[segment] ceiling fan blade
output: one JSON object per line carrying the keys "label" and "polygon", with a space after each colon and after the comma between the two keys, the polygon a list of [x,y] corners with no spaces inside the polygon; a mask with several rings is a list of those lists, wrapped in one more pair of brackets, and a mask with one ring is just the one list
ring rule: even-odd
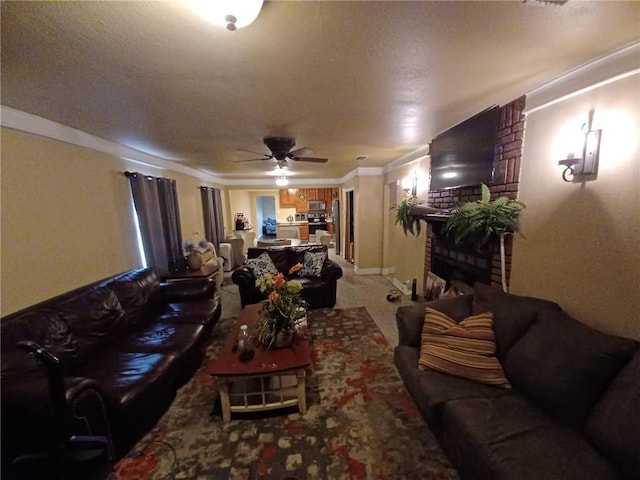
{"label": "ceiling fan blade", "polygon": [[315,152],[310,148],[308,147],[304,147],[288,152],[287,156],[292,159],[295,157],[306,156],[311,155]]}
{"label": "ceiling fan blade", "polygon": [[254,154],[261,155],[269,156],[269,155],[262,152],[259,152],[251,150],[239,148],[238,147],[237,151],[240,151]]}
{"label": "ceiling fan blade", "polygon": [[307,162],[314,163],[327,163],[329,159],[325,158],[307,157],[293,157],[292,159],[295,161]]}
{"label": "ceiling fan blade", "polygon": [[269,160],[274,157],[270,156],[266,156],[263,158],[244,159],[242,160],[234,160],[234,163],[247,162],[256,161],[260,161]]}

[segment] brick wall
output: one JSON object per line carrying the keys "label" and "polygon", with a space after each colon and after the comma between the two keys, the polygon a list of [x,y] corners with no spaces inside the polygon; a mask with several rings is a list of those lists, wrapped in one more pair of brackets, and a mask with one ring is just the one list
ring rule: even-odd
{"label": "brick wall", "polygon": [[[496,141],[496,155],[494,161],[494,181],[489,185],[493,200],[502,195],[516,200],[518,193],[519,177],[524,129],[524,119],[525,97],[523,96],[500,108],[500,123]],[[456,207],[466,202],[481,199],[481,187],[465,187],[429,192],[428,197],[429,205],[434,207],[443,209]],[[501,276],[499,246],[493,252],[491,277],[492,285],[501,286]],[[426,284],[426,277],[431,267],[431,249],[432,229],[429,229],[426,239],[424,269],[425,273],[424,284]],[[510,276],[512,244],[512,239],[510,235],[506,239],[506,264],[507,282]]]}

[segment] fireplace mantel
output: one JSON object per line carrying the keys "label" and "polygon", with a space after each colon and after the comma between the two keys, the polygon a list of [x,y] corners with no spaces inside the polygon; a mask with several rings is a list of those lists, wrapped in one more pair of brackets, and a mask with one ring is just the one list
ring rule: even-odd
{"label": "fireplace mantel", "polygon": [[425,207],[419,205],[409,208],[409,214],[413,217],[422,220],[429,224],[433,233],[438,235],[447,221],[452,215],[443,213],[439,210],[431,207]]}

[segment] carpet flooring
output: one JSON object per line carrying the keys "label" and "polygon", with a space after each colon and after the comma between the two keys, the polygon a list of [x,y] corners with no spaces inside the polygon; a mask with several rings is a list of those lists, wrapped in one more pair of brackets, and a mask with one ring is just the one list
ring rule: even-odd
{"label": "carpet flooring", "polygon": [[157,479],[306,479],[310,480],[353,479],[428,479],[451,480],[459,478],[440,448],[404,387],[393,363],[391,346],[364,307],[314,310],[309,313],[309,331],[314,361],[307,378],[307,413],[302,417],[295,408],[250,415],[233,414],[230,423],[222,424],[214,378],[208,372],[208,363],[214,359],[235,319],[222,319],[217,326],[203,365],[190,381],[180,390],[173,404],[160,421],[116,467],[117,480]]}

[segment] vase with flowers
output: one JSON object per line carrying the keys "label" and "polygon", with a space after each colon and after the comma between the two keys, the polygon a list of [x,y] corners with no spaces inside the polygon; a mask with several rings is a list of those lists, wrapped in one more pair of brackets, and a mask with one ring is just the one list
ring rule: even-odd
{"label": "vase with flowers", "polygon": [[[276,274],[265,274],[256,279],[256,286],[264,293],[268,294],[267,299],[263,301],[263,306],[260,312],[258,321],[255,326],[255,333],[258,341],[268,349],[286,346],[291,344],[297,326],[303,322],[306,317],[306,301],[298,294],[302,288],[301,282],[295,279],[289,280],[285,279],[284,274],[280,272]],[[302,264],[296,264],[289,270],[288,275],[292,276],[302,268]]]}

